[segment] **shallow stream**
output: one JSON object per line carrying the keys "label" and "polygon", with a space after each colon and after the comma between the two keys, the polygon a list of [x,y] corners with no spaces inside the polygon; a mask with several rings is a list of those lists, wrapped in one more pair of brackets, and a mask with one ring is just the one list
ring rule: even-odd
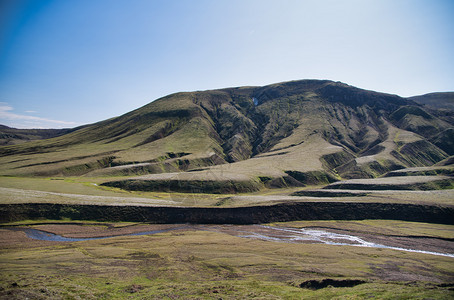
{"label": "shallow stream", "polygon": [[220,232],[244,238],[265,240],[276,242],[299,243],[304,243],[308,244],[319,243],[336,246],[351,246],[380,248],[442,256],[454,258],[454,254],[450,253],[422,250],[408,248],[397,246],[391,246],[365,240],[365,238],[347,234],[340,234],[321,229],[303,228],[302,229],[294,228],[259,225],[184,225],[177,227],[173,227],[159,230],[143,231],[134,233],[109,235],[110,236],[76,238],[68,237],[36,229],[28,228],[16,228],[12,230],[21,230],[30,238],[38,240],[64,242],[72,242],[103,239],[124,236],[150,235],[169,231],[182,230],[199,230]]}
{"label": "shallow stream", "polygon": [[306,242],[321,243],[331,245],[345,245],[363,247],[383,248],[409,252],[412,252],[452,257],[454,258],[454,254],[420,250],[389,246],[372,242],[369,242],[359,237],[351,235],[334,233],[323,230],[287,228],[278,227],[264,226],[270,229],[284,232],[289,235],[277,237],[255,233],[251,235],[243,236],[244,237],[254,238],[284,242]]}
{"label": "shallow stream", "polygon": [[28,228],[22,230],[26,233],[27,237],[38,240],[48,241],[67,242],[75,242],[80,241],[95,240],[104,239],[122,236],[131,236],[150,235],[154,234],[168,231],[172,230],[181,229],[181,227],[176,228],[166,229],[161,230],[147,231],[140,232],[127,234],[114,235],[110,236],[96,237],[78,238],[64,237],[64,236],[48,232],[36,229]]}

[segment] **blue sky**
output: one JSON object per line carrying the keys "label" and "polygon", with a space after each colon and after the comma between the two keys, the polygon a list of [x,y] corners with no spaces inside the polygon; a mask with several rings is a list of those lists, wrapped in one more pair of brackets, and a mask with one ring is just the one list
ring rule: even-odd
{"label": "blue sky", "polygon": [[170,93],[248,85],[264,85],[283,81],[313,78],[341,81],[362,88],[408,96],[440,91],[454,91],[454,1],[429,0],[151,0],[0,0],[0,124],[21,128],[64,128],[95,122],[123,114]]}

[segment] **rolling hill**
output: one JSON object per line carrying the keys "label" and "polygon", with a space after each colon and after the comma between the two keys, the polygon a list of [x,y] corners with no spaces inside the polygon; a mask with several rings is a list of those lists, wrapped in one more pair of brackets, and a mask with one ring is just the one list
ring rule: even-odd
{"label": "rolling hill", "polygon": [[[244,87],[205,91],[177,93],[162,98],[121,116],[71,130],[55,137],[0,147],[0,175],[21,176],[88,176],[105,178],[105,185],[134,190],[151,190],[219,193],[253,191],[266,187],[272,188],[324,184],[343,179],[375,178],[391,171],[407,168],[432,166],[454,155],[454,111],[445,105],[435,105],[432,96],[406,98],[357,88],[343,83],[324,80],[302,80],[257,87]],[[442,93],[435,96],[449,103],[453,93]]]}
{"label": "rolling hill", "polygon": [[35,140],[46,139],[59,136],[78,129],[21,129],[11,128],[7,126],[0,125],[0,145],[13,145],[31,141]]}
{"label": "rolling hill", "polygon": [[454,110],[454,92],[441,92],[437,93],[431,93],[423,95],[411,97],[409,99],[430,108],[435,109],[441,109]]}

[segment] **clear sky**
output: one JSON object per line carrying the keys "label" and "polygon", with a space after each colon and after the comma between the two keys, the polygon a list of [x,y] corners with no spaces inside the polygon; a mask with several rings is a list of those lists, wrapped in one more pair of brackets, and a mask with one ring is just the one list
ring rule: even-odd
{"label": "clear sky", "polygon": [[329,79],[372,90],[408,96],[440,91],[454,91],[454,0],[184,0],[0,0],[0,124],[21,128],[63,128],[96,122],[128,112],[170,93],[249,85],[262,85],[298,79]]}

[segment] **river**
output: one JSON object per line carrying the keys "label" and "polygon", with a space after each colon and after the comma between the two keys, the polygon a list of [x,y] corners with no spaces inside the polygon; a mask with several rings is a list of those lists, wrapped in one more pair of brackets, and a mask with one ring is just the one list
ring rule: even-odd
{"label": "river", "polygon": [[[402,238],[398,239],[389,237],[390,244],[377,243],[373,235],[368,235],[367,238],[349,234],[332,232],[336,230],[328,230],[317,228],[293,228],[276,226],[256,225],[197,225],[187,224],[184,225],[156,230],[152,230],[123,234],[116,234],[103,236],[89,237],[69,237],[37,229],[16,227],[10,229],[23,231],[29,238],[38,240],[62,242],[74,242],[112,238],[122,236],[127,236],[150,235],[169,231],[182,230],[199,230],[220,232],[248,239],[258,239],[273,242],[299,243],[303,244],[314,243],[319,243],[334,246],[344,246],[367,247],[389,249],[400,251],[420,253],[454,258],[454,254],[452,253],[425,250],[420,236],[411,243],[414,247],[410,248],[401,245],[409,245],[408,241],[412,239],[411,237]],[[430,246],[432,240],[436,243],[441,242],[434,238],[425,238],[429,246],[424,247],[430,249],[435,248]],[[448,250],[452,247],[453,241],[440,241],[449,245]]]}

